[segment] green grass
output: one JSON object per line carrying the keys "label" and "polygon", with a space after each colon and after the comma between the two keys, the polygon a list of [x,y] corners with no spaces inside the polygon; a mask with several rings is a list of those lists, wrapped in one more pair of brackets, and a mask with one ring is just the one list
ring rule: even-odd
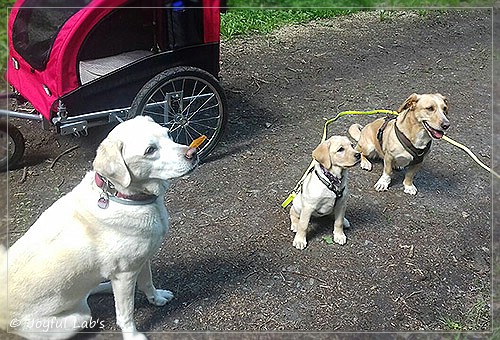
{"label": "green grass", "polygon": [[459,330],[460,331],[465,331],[466,329],[466,327],[462,324],[461,323],[448,318],[444,318],[440,320],[443,325],[449,330],[455,331]]}
{"label": "green grass", "polygon": [[[421,16],[425,14],[423,7],[445,7],[476,6],[492,6],[494,0],[471,0],[467,1],[455,0],[425,0],[421,1],[409,0],[390,0],[386,1],[372,0],[335,0],[335,7],[332,7],[332,1],[328,0],[228,0],[229,11],[221,16],[221,35],[223,39],[230,39],[240,36],[246,36],[254,34],[265,34],[285,25],[305,23],[314,20],[336,17],[362,10],[407,8],[418,9]],[[387,19],[389,12],[382,12],[381,20]]]}
{"label": "green grass", "polygon": [[[8,57],[7,34],[8,7],[13,5],[12,4],[16,1],[12,0],[0,0],[0,75],[3,79],[3,75],[6,69],[6,64]],[[4,88],[1,85],[0,88]]]}
{"label": "green grass", "polygon": [[239,36],[243,36],[253,34],[263,34],[268,33],[278,28],[286,25],[303,23],[318,19],[329,18],[347,14],[353,12],[353,10],[345,9],[234,9],[229,11],[221,16],[221,35],[223,39],[231,39]]}
{"label": "green grass", "polygon": [[[439,320],[448,330],[457,331],[473,331],[482,329],[486,329],[487,326],[490,320],[490,308],[487,302],[483,298],[478,297],[477,301],[461,316],[460,320],[453,319],[448,317],[443,317]],[[494,339],[493,337],[490,339]]]}

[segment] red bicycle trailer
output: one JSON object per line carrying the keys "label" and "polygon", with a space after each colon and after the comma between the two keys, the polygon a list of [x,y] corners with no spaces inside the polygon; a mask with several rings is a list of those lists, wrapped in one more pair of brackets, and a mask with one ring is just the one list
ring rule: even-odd
{"label": "red bicycle trailer", "polygon": [[[220,15],[221,5],[219,0],[186,0],[182,1],[164,0],[18,0],[11,11],[8,24],[9,52],[7,79],[13,91],[9,96],[21,103],[27,101],[35,109],[30,113],[0,110],[2,116],[41,121],[43,129],[53,124],[59,134],[86,134],[89,127],[118,122],[140,115],[149,115],[158,123],[169,128],[172,140],[186,145],[201,135],[207,135],[207,140],[200,149],[199,155],[202,160],[217,144],[227,122],[226,98],[219,82],[220,59]],[[0,125],[0,139],[4,139],[5,150],[0,156],[0,169],[13,168],[21,158],[24,150],[24,139],[16,127],[3,121]]]}

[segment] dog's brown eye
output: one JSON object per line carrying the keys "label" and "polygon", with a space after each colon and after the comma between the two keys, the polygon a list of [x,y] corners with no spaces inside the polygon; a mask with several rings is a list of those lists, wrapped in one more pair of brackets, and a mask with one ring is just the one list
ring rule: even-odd
{"label": "dog's brown eye", "polygon": [[434,107],[432,106],[430,106],[425,109],[429,111],[434,111]]}
{"label": "dog's brown eye", "polygon": [[154,153],[157,149],[155,146],[149,146],[145,151],[144,155],[150,155]]}
{"label": "dog's brown eye", "polygon": [[345,150],[344,147],[340,147],[342,148],[339,148],[337,152],[343,152]]}

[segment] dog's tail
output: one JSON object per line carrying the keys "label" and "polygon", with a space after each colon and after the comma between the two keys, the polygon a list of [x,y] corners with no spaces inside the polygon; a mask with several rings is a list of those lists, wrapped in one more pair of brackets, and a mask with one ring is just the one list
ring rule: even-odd
{"label": "dog's tail", "polygon": [[362,125],[358,124],[354,124],[350,126],[348,130],[349,135],[356,141],[359,141],[361,135],[361,131],[363,127]]}

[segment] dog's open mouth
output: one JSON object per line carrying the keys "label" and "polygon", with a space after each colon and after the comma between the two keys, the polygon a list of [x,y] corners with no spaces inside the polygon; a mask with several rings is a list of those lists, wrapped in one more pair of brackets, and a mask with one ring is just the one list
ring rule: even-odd
{"label": "dog's open mouth", "polygon": [[431,136],[432,137],[436,139],[440,139],[444,136],[444,132],[442,130],[438,130],[431,127],[426,121],[422,122],[423,125],[427,131]]}

